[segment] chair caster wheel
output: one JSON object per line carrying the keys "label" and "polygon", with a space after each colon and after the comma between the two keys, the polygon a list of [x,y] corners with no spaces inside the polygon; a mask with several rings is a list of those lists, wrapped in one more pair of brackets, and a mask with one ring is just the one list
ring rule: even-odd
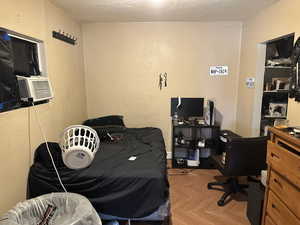
{"label": "chair caster wheel", "polygon": [[209,184],[207,184],[207,188],[210,189],[212,189],[212,186]]}
{"label": "chair caster wheel", "polygon": [[224,206],[225,205],[225,201],[224,200],[220,200],[217,202],[218,206]]}

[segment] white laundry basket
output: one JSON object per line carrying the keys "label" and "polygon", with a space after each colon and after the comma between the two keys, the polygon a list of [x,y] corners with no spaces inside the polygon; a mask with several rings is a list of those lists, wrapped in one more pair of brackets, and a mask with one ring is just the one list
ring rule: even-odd
{"label": "white laundry basket", "polygon": [[95,130],[87,126],[79,125],[72,125],[74,126],[67,127],[64,131],[60,142],[60,146],[62,150],[62,157],[64,162],[66,166],[72,169],[79,169],[88,167],[94,159],[95,155],[99,148],[100,140]]}
{"label": "white laundry basket", "polygon": [[48,194],[29,200],[22,202],[17,204],[16,207],[7,212],[3,217],[0,217],[0,225],[39,225],[43,224],[54,225],[102,225],[100,217],[87,198],[78,194],[70,193],[51,193],[53,194]]}

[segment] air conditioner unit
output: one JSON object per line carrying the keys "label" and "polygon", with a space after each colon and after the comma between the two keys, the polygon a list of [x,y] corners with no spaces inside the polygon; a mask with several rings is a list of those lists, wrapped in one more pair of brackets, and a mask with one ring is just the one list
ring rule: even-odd
{"label": "air conditioner unit", "polygon": [[19,86],[19,91],[21,100],[25,101],[29,101],[31,100],[34,102],[38,102],[40,101],[52,99],[54,97],[53,94],[51,85],[49,81],[48,77],[39,76],[25,77],[21,76],[17,76],[17,78]]}

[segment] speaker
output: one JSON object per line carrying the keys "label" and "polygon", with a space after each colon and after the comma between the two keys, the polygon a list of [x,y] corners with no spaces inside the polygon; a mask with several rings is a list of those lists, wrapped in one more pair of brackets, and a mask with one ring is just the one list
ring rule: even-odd
{"label": "speaker", "polygon": [[207,125],[213,126],[215,123],[215,121],[214,102],[210,100],[208,100],[207,103],[205,113],[205,121]]}

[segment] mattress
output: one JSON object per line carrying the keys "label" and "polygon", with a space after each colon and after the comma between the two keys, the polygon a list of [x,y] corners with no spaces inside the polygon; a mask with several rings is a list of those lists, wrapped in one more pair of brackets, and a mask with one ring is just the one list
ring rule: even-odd
{"label": "mattress", "polygon": [[[57,143],[50,143],[49,145],[63,182],[68,191],[84,195],[89,199],[97,211],[105,214],[125,218],[141,218],[149,215],[158,210],[160,206],[166,202],[169,196],[169,186],[167,178],[166,165],[166,155],[165,146],[162,134],[160,130],[156,128],[127,128],[121,140],[115,143],[101,143],[95,158],[90,167],[78,170],[71,170],[64,166],[61,157],[61,151]],[[28,198],[35,197],[46,193],[62,191],[52,166],[44,143],[35,151],[35,156],[34,163],[30,169],[28,180]],[[133,158],[134,156],[136,160],[128,160]]]}

